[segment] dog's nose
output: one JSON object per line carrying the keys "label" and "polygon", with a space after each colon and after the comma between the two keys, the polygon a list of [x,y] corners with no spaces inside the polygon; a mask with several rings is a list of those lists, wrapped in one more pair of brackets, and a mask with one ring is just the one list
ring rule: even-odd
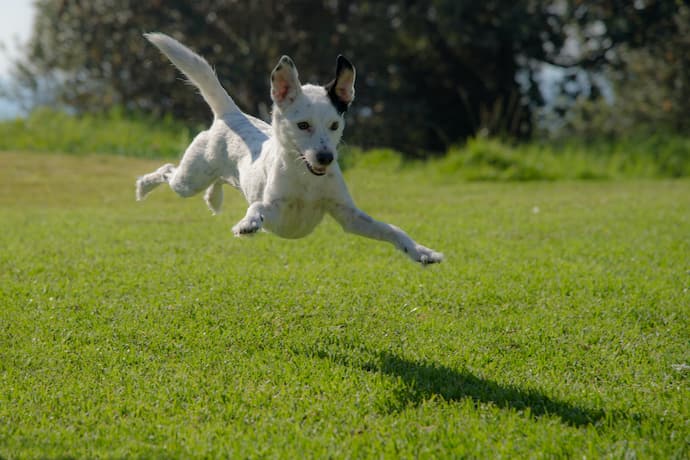
{"label": "dog's nose", "polygon": [[333,161],[334,157],[333,153],[326,151],[322,151],[324,152],[318,152],[316,155],[316,159],[319,164],[325,166],[329,165]]}

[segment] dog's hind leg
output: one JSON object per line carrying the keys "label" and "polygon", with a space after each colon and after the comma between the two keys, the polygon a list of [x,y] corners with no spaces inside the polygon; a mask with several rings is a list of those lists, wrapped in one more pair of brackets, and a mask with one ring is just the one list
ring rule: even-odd
{"label": "dog's hind leg", "polygon": [[209,131],[204,131],[197,135],[185,152],[177,168],[175,168],[173,174],[168,177],[168,183],[173,191],[182,197],[189,197],[197,194],[211,186],[219,177],[219,168],[217,160],[222,151],[218,152],[218,147],[223,145],[213,141],[209,146]]}
{"label": "dog's hind leg", "polygon": [[197,135],[184,154],[180,163],[177,167],[171,164],[167,164],[155,171],[141,177],[137,180],[136,191],[137,200],[141,200],[152,190],[160,184],[167,182],[173,191],[182,197],[190,197],[206,189],[218,179],[217,166],[209,162],[206,149],[208,144],[208,130]]}
{"label": "dog's hind leg", "polygon": [[175,167],[171,164],[166,164],[155,171],[146,175],[139,177],[136,183],[136,197],[137,201],[141,201],[156,187],[163,183],[167,183],[175,172]]}
{"label": "dog's hind leg", "polygon": [[221,211],[221,207],[223,200],[223,191],[222,187],[223,183],[221,180],[214,182],[211,186],[207,188],[205,193],[204,198],[209,208],[214,215],[219,213]]}

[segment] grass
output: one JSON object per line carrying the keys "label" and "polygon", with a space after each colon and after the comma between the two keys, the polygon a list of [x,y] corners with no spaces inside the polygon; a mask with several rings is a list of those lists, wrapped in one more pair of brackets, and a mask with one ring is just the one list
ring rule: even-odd
{"label": "grass", "polygon": [[232,238],[230,228],[245,212],[241,196],[228,190],[224,213],[212,218],[200,198],[181,200],[163,187],[141,204],[133,201],[133,178],[158,166],[160,162],[120,157],[0,153],[0,458],[412,458],[687,458],[690,453],[690,322],[690,181],[682,180],[596,182],[448,183],[423,170],[352,167],[346,177],[358,203],[374,216],[398,224],[423,243],[446,253],[445,263],[421,269],[390,246],[344,234],[328,219],[307,239],[291,241],[265,234],[249,239]]}
{"label": "grass", "polygon": [[[402,166],[413,169],[427,169],[427,174],[436,176],[438,181],[538,181],[596,179],[690,177],[690,137],[641,131],[619,140],[604,139],[515,144],[484,138],[470,139],[465,145],[452,148],[443,156],[427,163],[416,161],[403,161],[403,154],[389,149],[374,149],[363,152],[355,147],[343,148],[341,162],[342,167]],[[0,121],[0,151],[60,152],[81,155],[97,153],[145,158],[178,158],[201,127],[190,127],[173,119],[156,120],[142,116],[133,117],[120,110],[113,110],[107,114],[75,116],[62,112],[45,108],[34,111],[27,119]]]}
{"label": "grass", "polygon": [[74,116],[64,112],[45,108],[41,108],[31,113],[29,117],[0,121],[0,150],[7,150],[41,152],[60,152],[79,155],[90,154],[94,152],[118,155],[135,156],[141,158],[178,158],[190,142],[194,133],[185,125],[169,118],[161,120],[125,115],[123,111],[113,110],[106,114]]}
{"label": "grass", "polygon": [[480,138],[470,139],[464,146],[453,148],[444,156],[421,166],[429,168],[427,172],[445,181],[518,181],[595,180],[633,178],[669,178],[690,176],[690,139],[673,136],[652,135],[647,136],[634,135],[624,140],[598,140],[590,142],[572,141],[559,144],[534,142],[515,145],[495,139]]}

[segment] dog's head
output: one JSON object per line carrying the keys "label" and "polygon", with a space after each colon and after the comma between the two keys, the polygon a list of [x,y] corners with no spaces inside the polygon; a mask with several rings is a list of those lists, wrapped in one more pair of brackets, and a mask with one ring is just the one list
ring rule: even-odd
{"label": "dog's head", "polygon": [[301,85],[295,63],[287,56],[283,56],[271,74],[271,96],[274,103],[273,112],[273,125],[275,133],[282,145],[302,161],[311,173],[318,176],[326,174],[329,165],[337,161],[337,146],[342,136],[344,125],[344,114],[354,98],[355,67],[345,58],[338,55],[336,66],[336,74],[334,80],[324,86],[307,84]]}

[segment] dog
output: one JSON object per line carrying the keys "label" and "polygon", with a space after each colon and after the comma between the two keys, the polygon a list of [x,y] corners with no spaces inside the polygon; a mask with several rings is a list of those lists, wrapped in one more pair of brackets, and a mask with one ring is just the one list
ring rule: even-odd
{"label": "dog", "polygon": [[213,112],[214,120],[210,128],[198,134],[187,148],[178,166],[167,164],[155,171],[138,178],[136,185],[136,199],[143,200],[158,184],[167,183],[179,196],[186,197],[205,191],[205,201],[214,215],[220,211],[223,198],[223,185],[227,184],[240,190],[249,204],[246,214],[232,229],[235,236],[251,235],[263,228],[283,238],[302,238],[311,233],[327,212],[348,232],[391,243],[421,265],[437,263],[443,260],[442,254],[417,243],[398,227],[374,219],[359,209],[351,197],[338,164],[337,147],[343,134],[345,114],[355,96],[355,67],[342,55],[337,56],[335,78],[324,86],[300,83],[296,66],[290,57],[282,56],[270,75],[270,94],[273,104],[271,124],[242,112],[221,85],[215,73],[206,60],[174,39],[162,33],[149,33],[143,35],[164,54],[199,90]]}

